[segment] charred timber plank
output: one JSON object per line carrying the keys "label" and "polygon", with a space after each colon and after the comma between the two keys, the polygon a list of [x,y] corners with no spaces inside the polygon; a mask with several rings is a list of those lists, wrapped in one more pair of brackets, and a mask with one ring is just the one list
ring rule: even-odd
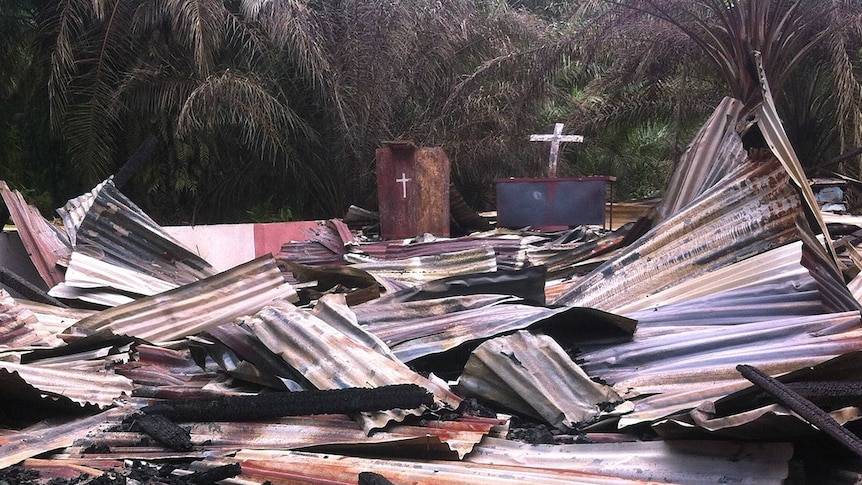
{"label": "charred timber plank", "polygon": [[747,365],[738,365],[737,370],[748,380],[770,395],[783,405],[831,437],[835,439],[862,458],[862,440],[833,419],[830,415],[779,381],[764,373],[755,367]]}
{"label": "charred timber plank", "polygon": [[395,485],[390,480],[379,474],[371,472],[361,472],[358,477],[358,485]]}
{"label": "charred timber plank", "polygon": [[433,395],[424,388],[414,384],[399,384],[374,388],[354,388],[292,392],[275,392],[250,396],[230,396],[214,399],[202,399],[186,400],[147,406],[141,410],[148,415],[161,415],[174,421],[183,422],[224,421],[239,421],[276,418],[286,416],[296,416],[320,414],[344,414],[379,411],[394,409],[415,409],[423,406],[431,406],[434,402]]}
{"label": "charred timber plank", "polygon": [[185,476],[185,482],[190,485],[209,485],[214,484],[219,481],[235,477],[241,474],[241,466],[237,463],[215,467],[207,470],[196,472],[190,475]]}
{"label": "charred timber plank", "polygon": [[192,448],[190,433],[186,430],[173,422],[167,417],[160,415],[151,415],[138,413],[134,417],[134,422],[145,433],[160,443],[173,450],[178,451],[190,451]]}

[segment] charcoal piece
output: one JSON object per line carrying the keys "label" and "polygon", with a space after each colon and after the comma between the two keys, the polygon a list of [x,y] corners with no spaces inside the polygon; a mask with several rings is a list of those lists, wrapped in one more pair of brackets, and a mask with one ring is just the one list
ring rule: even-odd
{"label": "charcoal piece", "polygon": [[241,466],[237,463],[215,467],[207,470],[194,473],[185,477],[186,481],[189,485],[210,485],[222,480],[235,477],[241,474]]}
{"label": "charcoal piece", "polygon": [[433,395],[424,388],[415,384],[400,384],[373,388],[354,388],[292,392],[275,392],[249,396],[230,396],[214,399],[195,399],[159,404],[145,407],[141,410],[148,415],[161,415],[178,422],[231,421],[270,419],[285,416],[295,416],[321,414],[347,414],[359,412],[369,412],[396,409],[414,409],[423,406],[432,406],[434,402]]}
{"label": "charcoal piece", "polygon": [[174,423],[167,417],[160,415],[139,414],[134,415],[134,421],[142,431],[160,443],[173,450],[178,451],[188,451],[192,449],[192,444],[190,434],[188,431]]}
{"label": "charcoal piece", "polygon": [[383,476],[379,474],[371,472],[361,472],[358,477],[358,485],[395,485]]}

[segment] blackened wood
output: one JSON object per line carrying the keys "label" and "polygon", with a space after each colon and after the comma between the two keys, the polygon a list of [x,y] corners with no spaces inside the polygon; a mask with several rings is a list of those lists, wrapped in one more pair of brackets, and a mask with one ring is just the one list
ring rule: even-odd
{"label": "blackened wood", "polygon": [[210,485],[222,480],[235,477],[241,474],[241,466],[237,463],[225,465],[194,473],[186,476],[186,482],[190,485]]}
{"label": "blackened wood", "polygon": [[420,407],[433,405],[434,400],[433,395],[424,388],[414,384],[401,384],[374,388],[351,388],[331,390],[290,392],[275,392],[250,396],[227,396],[222,398],[186,400],[160,404],[145,407],[141,410],[147,414],[164,416],[178,422],[226,421],[237,421],[267,419],[285,416],[295,416],[321,414],[346,414],[358,412],[369,412],[396,409],[415,409]]}
{"label": "blackened wood", "polygon": [[358,485],[395,485],[390,480],[379,474],[371,472],[361,472],[358,477]]}
{"label": "blackened wood", "polygon": [[835,439],[862,458],[862,440],[833,419],[830,415],[782,383],[752,366],[746,365],[737,365],[737,370],[748,380],[770,395],[783,405],[831,437]]}
{"label": "blackened wood", "polygon": [[6,268],[0,267],[0,283],[13,290],[25,298],[33,301],[63,308],[68,308],[65,304],[47,294],[44,290],[31,283],[16,273]]}
{"label": "blackened wood", "polygon": [[160,443],[173,450],[178,451],[188,451],[192,449],[192,445],[190,433],[164,416],[143,414],[134,415],[134,422],[145,433]]}

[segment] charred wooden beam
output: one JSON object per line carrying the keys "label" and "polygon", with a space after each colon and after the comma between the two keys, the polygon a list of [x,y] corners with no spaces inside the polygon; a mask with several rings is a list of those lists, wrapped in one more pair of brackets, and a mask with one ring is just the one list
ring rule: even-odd
{"label": "charred wooden beam", "polygon": [[219,481],[235,477],[241,474],[242,470],[240,464],[236,463],[211,468],[207,470],[196,472],[190,475],[185,476],[185,482],[190,485],[209,485],[214,484]]}
{"label": "charred wooden beam", "polygon": [[178,451],[188,451],[192,449],[192,444],[190,434],[188,431],[176,424],[166,417],[161,415],[151,415],[138,413],[133,416],[134,423],[145,433],[160,443],[173,450]]}
{"label": "charred wooden beam", "polygon": [[145,407],[141,410],[148,415],[161,415],[174,421],[187,422],[216,421],[238,421],[268,419],[286,416],[296,416],[320,414],[347,414],[359,412],[369,412],[396,409],[415,409],[423,406],[431,406],[434,402],[433,395],[424,388],[415,384],[401,384],[372,388],[354,388],[292,392],[277,392],[248,396],[230,396],[214,399],[196,399],[164,403]]}
{"label": "charred wooden beam", "polygon": [[782,383],[761,371],[755,367],[747,365],[738,365],[737,370],[748,380],[776,399],[776,401],[794,412],[814,426],[839,442],[862,458],[862,440],[833,419],[829,414]]}
{"label": "charred wooden beam", "polygon": [[395,485],[390,480],[379,474],[371,472],[361,472],[358,477],[358,485]]}

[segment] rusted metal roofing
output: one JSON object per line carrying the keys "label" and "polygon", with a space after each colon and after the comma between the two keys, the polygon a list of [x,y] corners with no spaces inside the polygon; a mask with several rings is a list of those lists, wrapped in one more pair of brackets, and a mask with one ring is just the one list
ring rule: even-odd
{"label": "rusted metal roofing", "polygon": [[[509,298],[493,295],[475,295],[464,299],[448,298],[398,304],[379,305],[372,303],[355,307],[359,323],[367,330],[383,340],[400,360],[408,362],[427,355],[441,353],[468,342],[477,342],[497,335],[527,328],[552,319],[560,320],[560,324],[576,332],[578,327],[595,324],[606,327],[609,334],[616,334],[619,339],[631,335],[635,328],[635,321],[627,318],[588,308],[569,307],[551,308],[515,303]],[[456,305],[461,301],[465,307]]]}
{"label": "rusted metal roofing", "polygon": [[599,404],[619,402],[621,398],[613,389],[592,381],[588,375],[575,364],[558,343],[546,335],[535,335],[526,331],[520,331],[508,336],[495,338],[483,343],[473,351],[458,381],[456,390],[464,395],[477,396],[502,405],[506,408],[540,419],[564,431],[598,418],[600,412]]}
{"label": "rusted metal roofing", "polygon": [[555,301],[556,304],[593,307],[613,311],[630,302],[678,285],[688,280],[791,242],[797,237],[796,221],[801,209],[799,198],[790,185],[784,168],[775,161],[743,164],[681,211],[661,223],[644,236],[578,282]]}
{"label": "rusted metal roofing", "polygon": [[168,233],[118,190],[110,179],[98,188],[92,200],[86,197],[87,205],[73,199],[65,208],[65,214],[85,214],[79,225],[74,225],[74,250],[110,264],[133,270],[152,277],[178,286],[194,282],[215,274],[211,265],[175,240]]}
{"label": "rusted metal roofing", "polygon": [[20,192],[11,190],[5,181],[0,181],[0,193],[13,221],[18,229],[21,240],[40,276],[49,287],[57,284],[63,280],[63,270],[57,263],[67,260],[71,252],[71,246],[67,236],[57,227],[45,220],[36,208],[27,204]]}
{"label": "rusted metal roofing", "polygon": [[74,420],[55,426],[42,426],[17,433],[4,435],[0,441],[0,469],[6,468],[22,461],[22,460],[71,445],[77,440],[101,426],[105,421],[109,421],[128,412],[121,408],[114,408],[92,416]]}
{"label": "rusted metal roofing", "polygon": [[[192,443],[198,448],[205,448],[212,457],[218,454],[226,456],[240,450],[296,450],[325,447],[361,451],[369,449],[382,450],[387,443],[390,450],[416,449],[417,456],[425,455],[439,459],[461,459],[473,450],[477,443],[498,427],[505,426],[506,420],[468,416],[452,420],[425,421],[408,425],[394,425],[368,436],[348,415],[318,415],[314,416],[284,417],[274,421],[181,423],[190,431]],[[87,436],[86,443],[111,448],[109,452],[83,454],[83,445],[79,449],[67,448],[65,454],[91,458],[108,459],[114,456],[121,460],[127,455],[122,450],[134,450],[147,441],[145,433],[117,429],[111,426],[105,426]],[[151,459],[161,452],[166,458],[174,453],[154,443],[149,449]]]}
{"label": "rusted metal roofing", "polygon": [[546,469],[566,469],[625,479],[694,485],[702,484],[731,483],[746,485],[782,483],[789,475],[789,463],[794,452],[790,443],[750,443],[726,441],[655,441],[561,445],[533,445],[506,440],[487,438],[465,459],[470,463],[518,466]]}
{"label": "rusted metal roofing", "polygon": [[538,483],[549,485],[593,484],[620,485],[653,483],[639,479],[630,479],[572,470],[556,470],[548,468],[534,468],[521,465],[515,466],[457,462],[421,462],[404,460],[359,458],[340,455],[282,451],[243,451],[235,455],[242,468],[242,477],[259,483],[268,480],[274,483],[317,483],[353,485],[361,472],[373,472],[396,484],[408,483],[446,485],[465,485],[480,482],[504,485],[522,485],[526,483]]}
{"label": "rusted metal roofing", "polygon": [[82,330],[97,331],[107,329],[116,334],[133,336],[152,342],[163,342],[196,334],[211,327],[226,323],[240,316],[252,314],[274,299],[282,298],[295,300],[296,294],[292,287],[285,282],[272,256],[263,256],[233,269],[157,295],[141,298],[135,301],[99,312],[76,323],[73,328]]}
{"label": "rusted metal roofing", "polygon": [[496,256],[498,269],[507,269],[514,270],[523,268],[527,261],[526,251],[531,245],[547,239],[542,237],[524,237],[514,234],[508,234],[504,231],[492,231],[485,233],[477,234],[451,239],[429,237],[419,238],[412,240],[372,242],[364,243],[352,248],[352,252],[364,254],[377,260],[398,260],[450,253],[456,253],[481,247],[492,248]]}
{"label": "rusted metal roofing", "polygon": [[409,285],[413,285],[446,277],[497,271],[495,252],[492,248],[480,247],[471,249],[449,253],[441,253],[429,256],[420,256],[401,259],[380,260],[355,253],[348,253],[344,258],[358,268],[364,270],[378,278],[397,281]]}
{"label": "rusted metal roofing", "polygon": [[51,347],[59,346],[64,343],[45,327],[41,323],[33,312],[15,301],[8,292],[0,288],[0,348]]}
{"label": "rusted metal roofing", "polygon": [[620,418],[620,426],[655,420],[681,410],[693,408],[705,401],[714,400],[749,385],[734,368],[741,362],[756,366],[776,375],[819,363],[842,354],[862,349],[862,330],[859,312],[849,312],[729,325],[707,325],[698,330],[688,326],[683,331],[649,336],[640,340],[636,334],[634,341],[588,352],[578,356],[584,360],[582,367],[589,375],[606,379],[624,398],[647,396],[634,401],[635,411]]}
{"label": "rusted metal roofing", "polygon": [[[446,384],[428,379],[411,370],[404,364],[371,348],[364,342],[350,336],[365,332],[343,320],[325,321],[286,302],[277,301],[258,312],[248,323],[255,335],[273,352],[279,355],[318,389],[335,389],[349,387],[377,387],[390,384],[413,383],[425,388],[434,395],[438,405],[454,409],[461,402],[461,398],[452,393]],[[421,414],[420,410],[406,410],[401,413],[390,412],[369,414],[363,413],[363,428],[368,433],[394,420],[400,421],[410,414]],[[336,326],[340,325],[350,327],[343,331]]]}
{"label": "rusted metal roofing", "polygon": [[130,395],[133,387],[131,380],[108,371],[99,372],[70,370],[33,364],[25,365],[0,361],[0,380],[7,382],[19,380],[43,393],[46,398],[57,397],[64,397],[81,404],[93,404],[103,408],[113,405],[115,399]]}
{"label": "rusted metal roofing", "polygon": [[746,154],[742,147],[742,140],[736,133],[737,119],[744,105],[741,101],[726,96],[696,135],[678,162],[669,182],[662,195],[662,199],[655,209],[654,225],[657,225],[680,211],[733,170],[745,160]]}

